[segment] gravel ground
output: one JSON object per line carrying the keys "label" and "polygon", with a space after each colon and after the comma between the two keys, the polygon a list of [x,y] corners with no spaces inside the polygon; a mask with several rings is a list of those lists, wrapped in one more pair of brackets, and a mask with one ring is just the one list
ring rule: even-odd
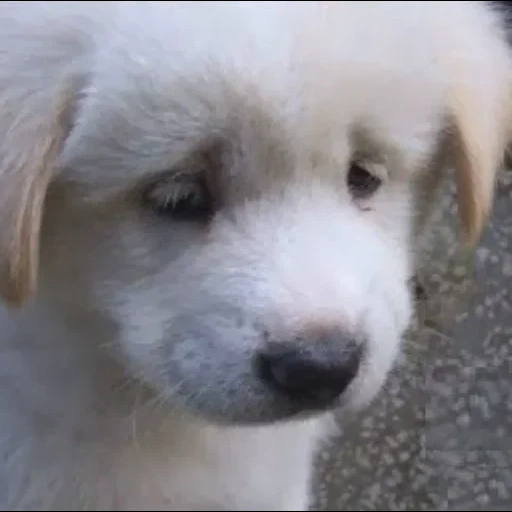
{"label": "gravel ground", "polygon": [[500,179],[498,197],[491,222],[482,239],[475,255],[469,257],[456,248],[456,222],[453,185],[449,184],[442,196],[443,208],[438,210],[431,235],[425,241],[423,282],[428,296],[418,304],[417,319],[407,338],[402,359],[389,379],[386,388],[370,409],[350,421],[339,418],[343,433],[320,455],[315,509],[322,510],[508,510],[512,507],[512,172],[504,171]]}

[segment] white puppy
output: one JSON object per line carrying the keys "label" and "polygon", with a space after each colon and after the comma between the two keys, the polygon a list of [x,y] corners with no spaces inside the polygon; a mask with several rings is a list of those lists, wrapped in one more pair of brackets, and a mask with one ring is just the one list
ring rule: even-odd
{"label": "white puppy", "polygon": [[313,457],[335,407],[348,412],[367,404],[380,389],[394,362],[413,307],[407,283],[414,268],[415,238],[437,182],[453,164],[457,171],[462,226],[469,242],[476,242],[492,202],[495,175],[510,137],[512,65],[499,17],[485,2],[1,2],[0,15],[0,289],[6,306],[0,314],[0,505],[3,510],[255,510],[302,510],[308,508]]}

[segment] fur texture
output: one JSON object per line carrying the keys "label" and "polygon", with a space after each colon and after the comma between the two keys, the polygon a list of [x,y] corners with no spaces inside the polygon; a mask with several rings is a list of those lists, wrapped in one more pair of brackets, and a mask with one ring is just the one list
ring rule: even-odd
{"label": "fur texture", "polygon": [[[511,61],[499,15],[485,2],[1,2],[0,13],[0,289],[6,305],[0,313],[0,508],[12,510],[255,510],[304,510],[308,506],[312,461],[319,442],[325,437],[334,407],[349,413],[364,406],[378,393],[396,357],[413,308],[407,283],[414,270],[416,241],[438,183],[452,166],[457,170],[461,224],[467,242],[476,243],[492,204],[495,176],[511,134]],[[255,358],[271,339],[305,348],[327,330],[345,351],[345,339],[355,340],[365,350],[359,372],[333,406],[316,410],[270,389],[254,366]]]}

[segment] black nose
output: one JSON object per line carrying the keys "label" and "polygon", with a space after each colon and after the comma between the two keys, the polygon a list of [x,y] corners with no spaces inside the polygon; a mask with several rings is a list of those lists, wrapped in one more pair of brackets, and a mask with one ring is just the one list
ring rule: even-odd
{"label": "black nose", "polygon": [[338,398],[347,388],[356,375],[360,364],[362,353],[361,345],[351,340],[347,340],[342,337],[322,336],[317,338],[286,342],[272,342],[257,356],[262,379],[280,393],[286,394],[289,398],[311,403],[311,405],[324,406]]}

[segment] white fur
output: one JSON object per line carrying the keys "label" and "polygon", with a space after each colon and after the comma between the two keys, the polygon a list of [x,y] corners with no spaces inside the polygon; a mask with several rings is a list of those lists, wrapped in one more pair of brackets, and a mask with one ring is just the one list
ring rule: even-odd
{"label": "white fur", "polygon": [[[413,309],[408,284],[415,265],[415,214],[422,214],[419,200],[453,159],[459,167],[463,220],[470,235],[479,229],[491,201],[494,176],[509,136],[511,61],[497,15],[483,2],[4,2],[0,6],[0,280],[20,291],[21,308],[0,310],[0,508],[11,510],[256,510],[304,510],[309,506],[312,463],[318,445],[330,430],[331,412],[297,415],[269,395],[251,369],[252,357],[264,346],[263,331],[286,341],[313,329],[336,329],[367,344],[363,366],[338,405],[346,411],[366,405],[379,391],[393,365]],[[164,199],[178,193],[173,175],[205,166],[198,151],[211,143],[225,145],[221,158],[213,163],[223,206],[207,227],[158,216],[139,201],[146,186],[161,180],[152,197]],[[42,137],[54,138],[53,112],[60,96],[68,94],[71,112],[46,185],[34,160],[48,159]],[[345,185],[350,159],[357,158],[384,181],[380,189],[367,200],[355,200]],[[35,245],[38,263],[22,264],[27,239]],[[38,213],[34,198],[46,197],[40,235],[36,228]],[[462,142],[455,150],[449,127],[453,123]],[[27,275],[38,277],[34,291]]]}

